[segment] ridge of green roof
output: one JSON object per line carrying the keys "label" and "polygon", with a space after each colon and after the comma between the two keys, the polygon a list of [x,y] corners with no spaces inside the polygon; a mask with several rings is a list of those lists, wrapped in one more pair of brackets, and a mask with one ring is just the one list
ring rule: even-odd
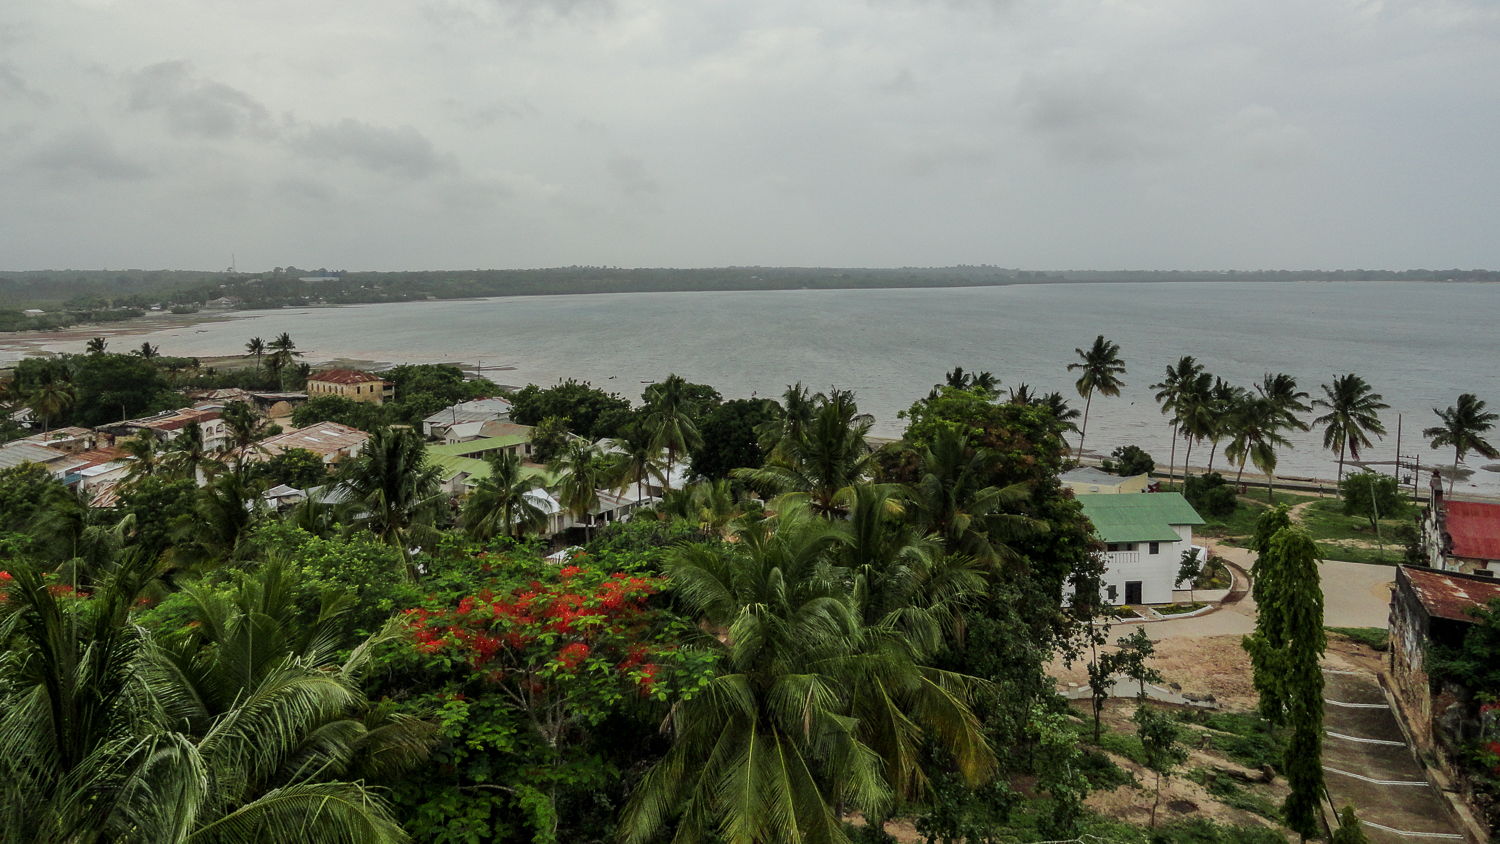
{"label": "ridge of green roof", "polygon": [[1106,542],[1131,542],[1176,541],[1180,538],[1172,526],[1177,525],[1202,525],[1204,521],[1180,493],[1080,494],[1075,497],[1083,505],[1084,514],[1094,525],[1102,540]]}
{"label": "ridge of green roof", "polygon": [[520,434],[514,434],[498,437],[486,438],[458,443],[439,445],[428,445],[427,454],[435,456],[452,456],[461,457],[471,454],[475,454],[523,444],[528,442],[528,437]]}

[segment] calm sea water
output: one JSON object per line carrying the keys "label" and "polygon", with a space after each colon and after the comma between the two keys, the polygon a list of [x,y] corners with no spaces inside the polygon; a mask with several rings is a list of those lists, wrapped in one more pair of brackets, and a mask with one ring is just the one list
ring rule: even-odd
{"label": "calm sea water", "polygon": [[[1437,422],[1431,408],[1450,406],[1461,392],[1473,392],[1500,411],[1500,378],[1495,371],[1495,327],[1500,321],[1500,285],[1429,283],[1220,283],[1068,284],[934,290],[798,291],[589,295],[411,303],[244,313],[229,321],[161,332],[146,337],[168,355],[212,355],[242,349],[247,339],[288,332],[311,360],[342,357],[397,362],[463,362],[516,368],[487,374],[503,384],[551,383],[564,376],[585,379],[638,401],[643,385],[672,373],[717,387],[726,397],[777,396],[790,384],[854,389],[864,410],[877,416],[876,434],[898,436],[903,424],[895,414],[923,395],[953,366],[992,371],[1007,385],[1062,391],[1081,405],[1066,367],[1099,333],[1119,344],[1128,371],[1120,398],[1095,397],[1088,428],[1089,451],[1136,443],[1166,464],[1171,434],[1148,389],[1181,354],[1194,354],[1211,372],[1247,387],[1268,372],[1289,372],[1315,397],[1336,374],[1358,372],[1392,407],[1382,415],[1390,434],[1365,456],[1378,462],[1395,460],[1397,416],[1402,415],[1402,453],[1421,455],[1422,465],[1452,462],[1452,452],[1427,449],[1419,431]],[[1333,477],[1336,464],[1315,435],[1300,435],[1281,459],[1280,475]],[[1500,493],[1500,466],[1471,454],[1471,491]],[[66,343],[53,348],[79,352],[82,343]]]}

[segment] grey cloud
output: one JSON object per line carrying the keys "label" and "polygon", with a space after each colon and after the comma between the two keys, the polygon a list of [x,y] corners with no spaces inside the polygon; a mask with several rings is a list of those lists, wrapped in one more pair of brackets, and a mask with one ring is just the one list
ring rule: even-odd
{"label": "grey cloud", "polygon": [[299,154],[312,159],[346,161],[379,173],[411,179],[424,179],[440,172],[457,170],[456,162],[451,154],[440,154],[426,137],[409,125],[391,128],[369,124],[347,118],[335,124],[309,126],[289,141],[291,148]]}
{"label": "grey cloud", "polygon": [[888,95],[903,96],[915,95],[920,90],[915,76],[910,68],[902,68],[895,76],[877,86],[877,90]]}
{"label": "grey cloud", "polygon": [[279,199],[306,206],[325,206],[333,203],[336,198],[335,190],[317,180],[288,178],[280,181],[274,186],[274,193]]}
{"label": "grey cloud", "polygon": [[1053,152],[1065,160],[1095,164],[1103,164],[1159,155],[1170,149],[1165,140],[1173,122],[1169,113],[1141,90],[1112,75],[1069,73],[1024,76],[1018,86],[1017,101],[1026,127],[1047,140]]}
{"label": "grey cloud", "polygon": [[484,108],[474,109],[454,99],[448,99],[444,104],[456,112],[455,122],[467,129],[483,129],[505,121],[518,120],[538,116],[541,112],[529,102],[522,102],[518,105],[499,103]]}
{"label": "grey cloud", "polygon": [[52,98],[30,86],[26,80],[13,65],[6,63],[0,63],[0,100],[9,99],[21,99],[29,101],[37,105],[42,105],[50,102]]}
{"label": "grey cloud", "polygon": [[265,137],[271,134],[271,115],[265,107],[246,93],[221,83],[195,78],[186,62],[174,61],[153,65],[134,74],[130,81],[129,107],[138,111],[161,111],[174,135],[226,138],[247,134]]}
{"label": "grey cloud", "polygon": [[22,158],[21,163],[26,168],[51,177],[67,180],[132,180],[145,178],[151,174],[147,168],[126,158],[116,151],[110,139],[98,129],[87,129],[60,135]]}
{"label": "grey cloud", "polygon": [[606,160],[606,171],[626,195],[632,197],[654,196],[660,192],[660,185],[648,172],[644,164],[640,159],[629,156],[616,156]]}
{"label": "grey cloud", "polygon": [[1274,109],[1264,106],[1247,106],[1224,124],[1222,131],[1230,154],[1248,166],[1255,168],[1285,168],[1299,166],[1308,162],[1316,156],[1310,135],[1305,128],[1283,117]]}
{"label": "grey cloud", "polygon": [[956,135],[930,137],[915,145],[903,158],[903,169],[910,175],[921,177],[931,177],[944,170],[956,168],[965,169],[984,165],[993,161],[994,151],[992,144],[980,140]]}

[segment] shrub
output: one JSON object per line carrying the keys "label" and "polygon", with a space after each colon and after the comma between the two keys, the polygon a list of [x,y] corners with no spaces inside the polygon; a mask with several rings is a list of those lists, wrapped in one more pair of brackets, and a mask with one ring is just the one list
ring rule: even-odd
{"label": "shrub", "polygon": [[1149,454],[1139,447],[1134,445],[1128,445],[1115,448],[1111,454],[1112,460],[1108,459],[1102,461],[1102,468],[1106,471],[1123,476],[1130,477],[1153,472],[1155,468],[1154,460]]}
{"label": "shrub", "polygon": [[1226,518],[1234,512],[1238,504],[1233,488],[1218,472],[1189,477],[1184,484],[1184,496],[1200,515],[1210,518]]}

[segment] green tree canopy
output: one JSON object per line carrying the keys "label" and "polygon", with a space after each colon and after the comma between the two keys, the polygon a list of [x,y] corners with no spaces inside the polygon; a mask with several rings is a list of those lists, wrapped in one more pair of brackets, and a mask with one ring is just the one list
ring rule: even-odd
{"label": "green tree canopy", "polygon": [[568,419],[569,430],[592,441],[617,435],[618,429],[630,414],[630,400],[597,388],[586,382],[568,379],[546,389],[531,383],[513,395],[512,417],[517,423],[535,426],[548,416]]}

